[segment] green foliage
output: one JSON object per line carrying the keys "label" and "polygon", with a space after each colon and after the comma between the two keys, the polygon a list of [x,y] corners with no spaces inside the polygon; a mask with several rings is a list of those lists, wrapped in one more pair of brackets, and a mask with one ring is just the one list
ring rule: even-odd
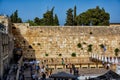
{"label": "green foliage", "polygon": [[85,42],[83,42],[83,44],[88,44]]}
{"label": "green foliage", "polygon": [[54,24],[55,26],[59,25],[59,23],[57,15],[55,14],[54,20]]}
{"label": "green foliage", "polygon": [[22,19],[18,17],[18,10],[17,10],[10,16],[11,22],[16,23],[22,23]]}
{"label": "green foliage", "polygon": [[49,54],[45,53],[45,56],[49,56]]}
{"label": "green foliage", "polygon": [[38,43],[36,44],[40,46],[42,44]]}
{"label": "green foliage", "polygon": [[116,56],[118,56],[118,52],[120,51],[117,47],[114,51]]}
{"label": "green foliage", "polygon": [[104,48],[104,45],[102,44],[98,45],[102,48]]}
{"label": "green foliage", "polygon": [[74,20],[74,25],[77,25],[76,16],[77,16],[76,13],[76,9],[77,9],[75,5],[74,8],[74,16],[73,14],[74,18],[73,22]]}
{"label": "green foliage", "polygon": [[62,56],[62,54],[58,54],[58,56]]}
{"label": "green foliage", "polygon": [[72,57],[76,57],[76,53],[74,51],[71,55]]}
{"label": "green foliage", "polygon": [[94,33],[90,32],[90,36],[91,35]]}
{"label": "green foliage", "polygon": [[81,43],[78,43],[77,46],[79,48],[83,47],[82,46]]}
{"label": "green foliage", "polygon": [[43,14],[43,18],[39,19],[41,18],[35,17],[33,22],[32,20],[27,21],[30,25],[31,26],[55,26],[59,25],[59,21],[56,13],[54,17],[53,15],[55,14],[53,14],[54,10],[54,6],[51,10],[46,10],[48,11]]}
{"label": "green foliage", "polygon": [[68,8],[66,15],[67,13],[67,16],[65,25],[68,26],[73,26],[73,22],[74,24],[73,19],[73,15],[72,12],[74,11],[70,8],[69,10]]}
{"label": "green foliage", "polygon": [[94,45],[90,44],[88,46],[88,52],[92,52],[92,46]]}
{"label": "green foliage", "polygon": [[40,24],[40,19],[37,17],[35,17],[34,22],[37,26],[38,25]]}
{"label": "green foliage", "polygon": [[37,26],[36,22],[35,24],[34,21],[30,20],[29,20],[26,22],[30,24],[30,26]]}
{"label": "green foliage", "polygon": [[53,25],[53,14],[52,13],[54,12],[50,11],[47,11],[44,15],[43,13],[44,25]]}
{"label": "green foliage", "polygon": [[105,25],[109,25],[109,21],[110,17],[109,13],[105,12],[106,11],[102,8],[101,10],[98,5],[97,7],[92,9],[88,9],[87,11],[82,13],[78,15],[76,19],[77,19],[77,25],[90,25],[90,22],[92,25],[96,25],[99,26],[97,25],[101,26]]}

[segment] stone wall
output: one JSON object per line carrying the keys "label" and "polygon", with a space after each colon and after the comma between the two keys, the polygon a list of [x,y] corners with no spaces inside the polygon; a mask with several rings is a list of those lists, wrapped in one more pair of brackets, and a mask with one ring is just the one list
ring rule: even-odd
{"label": "stone wall", "polygon": [[[14,42],[12,32],[12,25],[9,20],[8,17],[2,16],[0,16],[0,25],[1,23],[3,28],[4,26],[5,31],[0,30],[0,80],[4,80],[2,79],[6,72],[6,69],[7,71],[10,67],[10,62],[13,57]],[[1,28],[1,24],[0,26]]]}
{"label": "stone wall", "polygon": [[[94,26],[90,27],[86,26],[82,27],[83,26],[74,26],[76,27],[71,26],[67,26],[63,27],[55,26],[54,27],[50,26],[49,27],[45,26],[29,26],[29,24],[25,24],[25,23],[23,24],[14,24],[16,28],[17,29],[12,32],[15,32],[16,39],[19,41],[20,45],[24,50],[24,56],[29,58],[52,57],[71,57],[72,52],[73,53],[76,53],[78,57],[81,56],[89,54],[91,52],[88,52],[88,45],[93,45],[92,48],[92,53],[103,54],[101,53],[109,54],[112,56],[114,56],[114,49],[116,48],[120,48],[120,27],[99,26]],[[103,49],[101,49],[99,45],[100,45],[102,44],[105,46],[106,50],[105,52]],[[79,42],[82,46],[82,48],[78,48],[78,44]],[[45,56],[45,54],[48,54],[48,56]],[[59,56],[59,54],[62,54],[62,56]],[[24,40],[26,42],[23,44]],[[28,47],[31,46],[32,48]],[[19,39],[22,38],[24,39]]]}

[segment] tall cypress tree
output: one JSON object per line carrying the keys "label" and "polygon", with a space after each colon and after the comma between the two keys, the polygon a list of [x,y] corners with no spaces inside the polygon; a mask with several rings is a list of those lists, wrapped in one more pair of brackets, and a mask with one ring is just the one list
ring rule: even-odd
{"label": "tall cypress tree", "polygon": [[69,10],[68,8],[66,15],[67,13],[67,16],[65,25],[69,26],[73,26],[73,13],[72,15],[73,10],[70,8]]}
{"label": "tall cypress tree", "polygon": [[37,17],[35,17],[34,22],[35,24],[39,25],[40,23],[40,19]]}
{"label": "tall cypress tree", "polygon": [[74,9],[74,25],[77,25],[76,18],[76,9],[77,9],[75,4]]}
{"label": "tall cypress tree", "polygon": [[51,23],[49,24],[54,25],[54,17],[53,16],[54,6],[51,10],[51,18],[50,16]]}
{"label": "tall cypress tree", "polygon": [[18,22],[18,11],[17,9],[14,13],[14,22]]}
{"label": "tall cypress tree", "polygon": [[55,13],[54,21],[54,25],[57,26],[59,25],[59,21],[57,15]]}

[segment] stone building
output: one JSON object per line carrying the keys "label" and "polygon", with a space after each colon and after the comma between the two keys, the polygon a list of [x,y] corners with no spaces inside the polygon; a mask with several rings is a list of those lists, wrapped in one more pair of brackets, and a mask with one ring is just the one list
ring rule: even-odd
{"label": "stone building", "polygon": [[12,52],[13,54],[14,44],[13,36],[11,30],[11,24],[9,18],[5,16],[0,16],[0,79],[2,80],[3,76],[4,74],[5,76],[5,74],[8,70],[10,66],[10,62],[13,56]]}

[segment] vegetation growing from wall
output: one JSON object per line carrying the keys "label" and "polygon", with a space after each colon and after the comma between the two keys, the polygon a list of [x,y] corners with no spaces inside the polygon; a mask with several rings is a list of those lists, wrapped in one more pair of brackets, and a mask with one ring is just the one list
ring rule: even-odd
{"label": "vegetation growing from wall", "polygon": [[76,57],[76,53],[74,51],[71,55],[72,57]]}
{"label": "vegetation growing from wall", "polygon": [[118,56],[118,52],[120,51],[118,48],[115,48],[114,53],[115,51],[115,56]]}
{"label": "vegetation growing from wall", "polygon": [[62,56],[62,54],[58,54],[58,56]]}
{"label": "vegetation growing from wall", "polygon": [[92,46],[94,45],[90,44],[88,46],[88,52],[92,52]]}
{"label": "vegetation growing from wall", "polygon": [[94,33],[91,32],[88,34],[92,35]]}
{"label": "vegetation growing from wall", "polygon": [[104,46],[105,45],[101,44],[99,45],[102,50],[104,47]]}
{"label": "vegetation growing from wall", "polygon": [[49,56],[49,54],[45,53],[45,56]]}
{"label": "vegetation growing from wall", "polygon": [[78,43],[77,46],[78,48],[82,48],[82,47],[81,43]]}

